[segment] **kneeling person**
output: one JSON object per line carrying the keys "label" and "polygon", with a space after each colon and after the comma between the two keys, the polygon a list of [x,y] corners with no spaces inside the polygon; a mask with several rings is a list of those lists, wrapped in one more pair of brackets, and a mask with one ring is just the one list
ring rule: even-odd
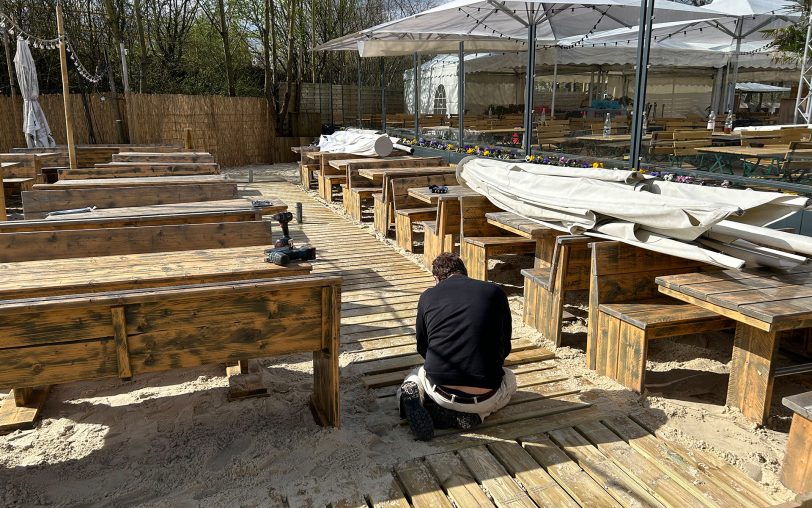
{"label": "kneeling person", "polygon": [[495,284],[468,278],[466,268],[458,255],[444,252],[433,261],[432,270],[437,285],[425,291],[419,299],[416,322],[417,351],[425,360],[424,365],[411,372],[396,393],[402,417],[407,419],[418,440],[431,440],[435,429],[453,427],[467,429],[479,424],[489,415],[505,406],[516,391],[516,379],[511,370],[504,368],[504,361],[511,350],[512,320],[507,298],[504,292]]}

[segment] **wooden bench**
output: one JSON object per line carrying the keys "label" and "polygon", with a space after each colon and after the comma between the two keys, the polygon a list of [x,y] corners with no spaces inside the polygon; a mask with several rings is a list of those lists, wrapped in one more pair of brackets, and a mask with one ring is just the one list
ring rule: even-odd
{"label": "wooden bench", "polygon": [[340,426],[339,355],[341,277],[299,277],[229,282],[0,301],[0,386],[19,386],[0,408],[0,420],[12,421],[38,410],[47,393],[32,388],[70,382],[116,378],[127,379],[140,374],[303,352],[313,352],[313,392],[311,404],[318,422],[323,425]]}
{"label": "wooden bench", "polygon": [[49,211],[79,209],[84,207],[113,208],[158,205],[172,203],[187,203],[208,201],[233,200],[239,197],[236,183],[217,182],[185,185],[155,185],[149,186],[106,188],[85,188],[79,189],[50,186],[45,190],[36,189],[22,193],[23,209],[26,219],[37,219],[45,217]]}
{"label": "wooden bench", "polygon": [[437,207],[429,205],[408,195],[408,188],[450,185],[456,184],[456,174],[442,174],[400,178],[392,178],[390,182],[392,208],[394,212],[394,218],[397,244],[402,248],[410,252],[413,248],[413,224],[416,222],[436,220],[437,216]]}
{"label": "wooden bench", "polygon": [[489,223],[485,214],[501,210],[482,196],[460,199],[460,256],[467,268],[469,277],[481,280],[487,280],[488,261],[490,257],[498,255],[513,254],[534,253],[536,246],[535,240],[519,237]]}
{"label": "wooden bench", "polygon": [[209,175],[220,174],[219,165],[212,163],[145,163],[141,164],[131,163],[112,163],[97,165],[93,168],[72,169],[58,168],[58,176],[60,180],[123,178],[157,177],[174,176]]}
{"label": "wooden bench", "polygon": [[[441,195],[438,199],[435,220],[423,222],[424,232],[423,261],[426,266],[431,266],[434,259],[443,252],[457,252],[456,245],[460,237],[461,217],[461,202],[459,198],[446,197]],[[473,199],[478,202],[482,201],[474,197]],[[468,271],[470,276],[470,267]]]}
{"label": "wooden bench", "polygon": [[556,347],[561,346],[561,329],[563,321],[565,296],[570,292],[589,290],[590,254],[588,243],[595,239],[581,235],[561,235],[556,237],[551,266],[521,270],[524,277],[524,299],[523,322],[537,330],[547,339],[555,343]]}
{"label": "wooden bench", "polygon": [[712,145],[712,132],[704,129],[698,129],[696,130],[678,130],[673,132],[673,141],[671,159],[673,163],[681,167],[686,160],[693,160],[695,167],[701,167],[702,163],[702,154],[696,151],[696,148],[708,147]]}
{"label": "wooden bench", "polygon": [[782,404],[793,411],[792,422],[786,446],[786,450],[782,467],[781,480],[786,487],[797,493],[804,493],[812,491],[812,391],[783,398]]}
{"label": "wooden bench", "polygon": [[35,184],[33,189],[38,190],[69,189],[86,189],[166,185],[222,184],[227,185],[233,183],[224,175],[191,175],[186,176],[141,177],[137,178],[107,178],[72,180],[60,180],[52,184]]}
{"label": "wooden bench", "polygon": [[[212,223],[208,224],[177,224],[152,226],[91,229],[70,229],[51,231],[6,232],[0,233],[0,263],[27,261],[137,254],[152,252],[166,252],[252,246],[273,246],[271,221],[252,221],[247,222]],[[257,248],[257,256],[262,257],[262,248]]]}
{"label": "wooden bench", "polygon": [[689,273],[704,270],[718,270],[717,267],[694,261],[658,253],[614,241],[591,243],[591,258],[589,324],[587,343],[587,366],[598,373],[611,378],[636,392],[642,392],[645,384],[645,371],[648,341],[736,327],[734,321],[707,310],[661,295],[655,282],[656,276]]}

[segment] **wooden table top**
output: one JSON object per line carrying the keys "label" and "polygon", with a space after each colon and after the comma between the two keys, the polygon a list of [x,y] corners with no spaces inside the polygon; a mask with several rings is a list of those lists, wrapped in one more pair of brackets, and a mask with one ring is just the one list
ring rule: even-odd
{"label": "wooden table top", "polygon": [[766,145],[763,147],[725,146],[713,147],[697,147],[695,150],[702,153],[708,153],[733,156],[745,158],[757,158],[780,157],[784,157],[789,149],[789,145],[781,144],[783,145]]}
{"label": "wooden table top", "polygon": [[421,174],[456,173],[456,167],[415,167],[413,168],[364,168],[358,170],[358,174],[361,176],[372,180],[381,178],[385,175],[398,174],[402,173],[406,174],[419,176]]}
{"label": "wooden table top", "polygon": [[105,209],[98,209],[91,212],[49,216],[44,220],[61,220],[95,218],[140,217],[162,215],[182,216],[208,214],[214,215],[236,211],[260,211],[264,214],[272,214],[287,210],[287,205],[279,200],[271,200],[269,205],[253,207],[251,200],[246,198],[239,199],[155,205],[149,206],[111,208]]}
{"label": "wooden table top", "polygon": [[468,197],[476,197],[481,195],[467,187],[457,185],[459,186],[448,186],[448,192],[440,194],[436,193],[432,193],[428,187],[411,188],[407,191],[409,196],[413,197],[429,204],[436,205],[440,199],[456,199]]}
{"label": "wooden table top", "polygon": [[37,297],[174,285],[184,285],[233,280],[244,280],[309,274],[312,266],[307,263],[292,263],[284,268],[265,261],[264,249],[271,247],[253,246],[249,247],[95,257],[6,263],[0,264],[0,299]]}
{"label": "wooden table top", "polygon": [[0,162],[0,168],[5,168],[12,167],[16,166],[20,164],[19,162]]}
{"label": "wooden table top", "polygon": [[533,239],[543,238],[555,234],[555,230],[527,219],[511,212],[490,212],[485,214],[488,223],[506,230],[523,237]]}
{"label": "wooden table top", "polygon": [[812,326],[812,267],[804,266],[788,273],[773,272],[766,270],[731,270],[682,274],[656,277],[660,292],[713,311],[719,314],[768,332]]}
{"label": "wooden table top", "polygon": [[512,128],[505,128],[483,129],[485,130],[479,129],[473,129],[471,130],[480,134],[510,134],[515,132],[518,133],[522,133],[525,131],[523,127],[514,127]]}
{"label": "wooden table top", "polygon": [[35,185],[35,189],[45,190],[50,189],[73,188],[108,187],[125,187],[151,185],[171,185],[225,183],[231,183],[225,175],[194,175],[190,176],[141,177],[135,178],[84,179],[80,180],[60,180],[52,184],[41,184]]}

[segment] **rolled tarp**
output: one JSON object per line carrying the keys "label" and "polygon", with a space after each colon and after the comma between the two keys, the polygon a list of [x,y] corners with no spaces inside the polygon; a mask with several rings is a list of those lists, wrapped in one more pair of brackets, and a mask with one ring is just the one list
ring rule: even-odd
{"label": "rolled tarp", "polygon": [[323,152],[334,153],[346,153],[361,156],[369,156],[388,157],[392,152],[394,147],[391,138],[385,134],[380,134],[375,131],[363,130],[346,130],[344,131],[338,131],[330,135],[321,135],[319,143],[319,150]]}

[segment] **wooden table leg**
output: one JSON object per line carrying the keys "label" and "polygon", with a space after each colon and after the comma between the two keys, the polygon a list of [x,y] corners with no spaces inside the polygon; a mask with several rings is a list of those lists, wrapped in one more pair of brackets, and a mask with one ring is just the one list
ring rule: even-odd
{"label": "wooden table leg", "polygon": [[767,417],[770,409],[773,385],[773,361],[777,344],[777,332],[766,332],[739,322],[736,328],[727,398],[727,405],[740,409],[745,417],[759,424],[763,424]]}
{"label": "wooden table leg", "polygon": [[14,389],[5,398],[0,406],[0,431],[6,432],[18,429],[25,429],[32,428],[40,413],[45,403],[50,387],[46,386],[41,388],[24,388]]}
{"label": "wooden table leg", "polygon": [[339,341],[340,335],[340,316],[341,302],[340,289],[324,287],[322,291],[322,349],[313,353],[314,380],[313,385],[314,392],[310,401],[316,422],[323,426],[329,425],[338,428],[341,422],[339,382],[340,378],[338,358],[340,353]]}

